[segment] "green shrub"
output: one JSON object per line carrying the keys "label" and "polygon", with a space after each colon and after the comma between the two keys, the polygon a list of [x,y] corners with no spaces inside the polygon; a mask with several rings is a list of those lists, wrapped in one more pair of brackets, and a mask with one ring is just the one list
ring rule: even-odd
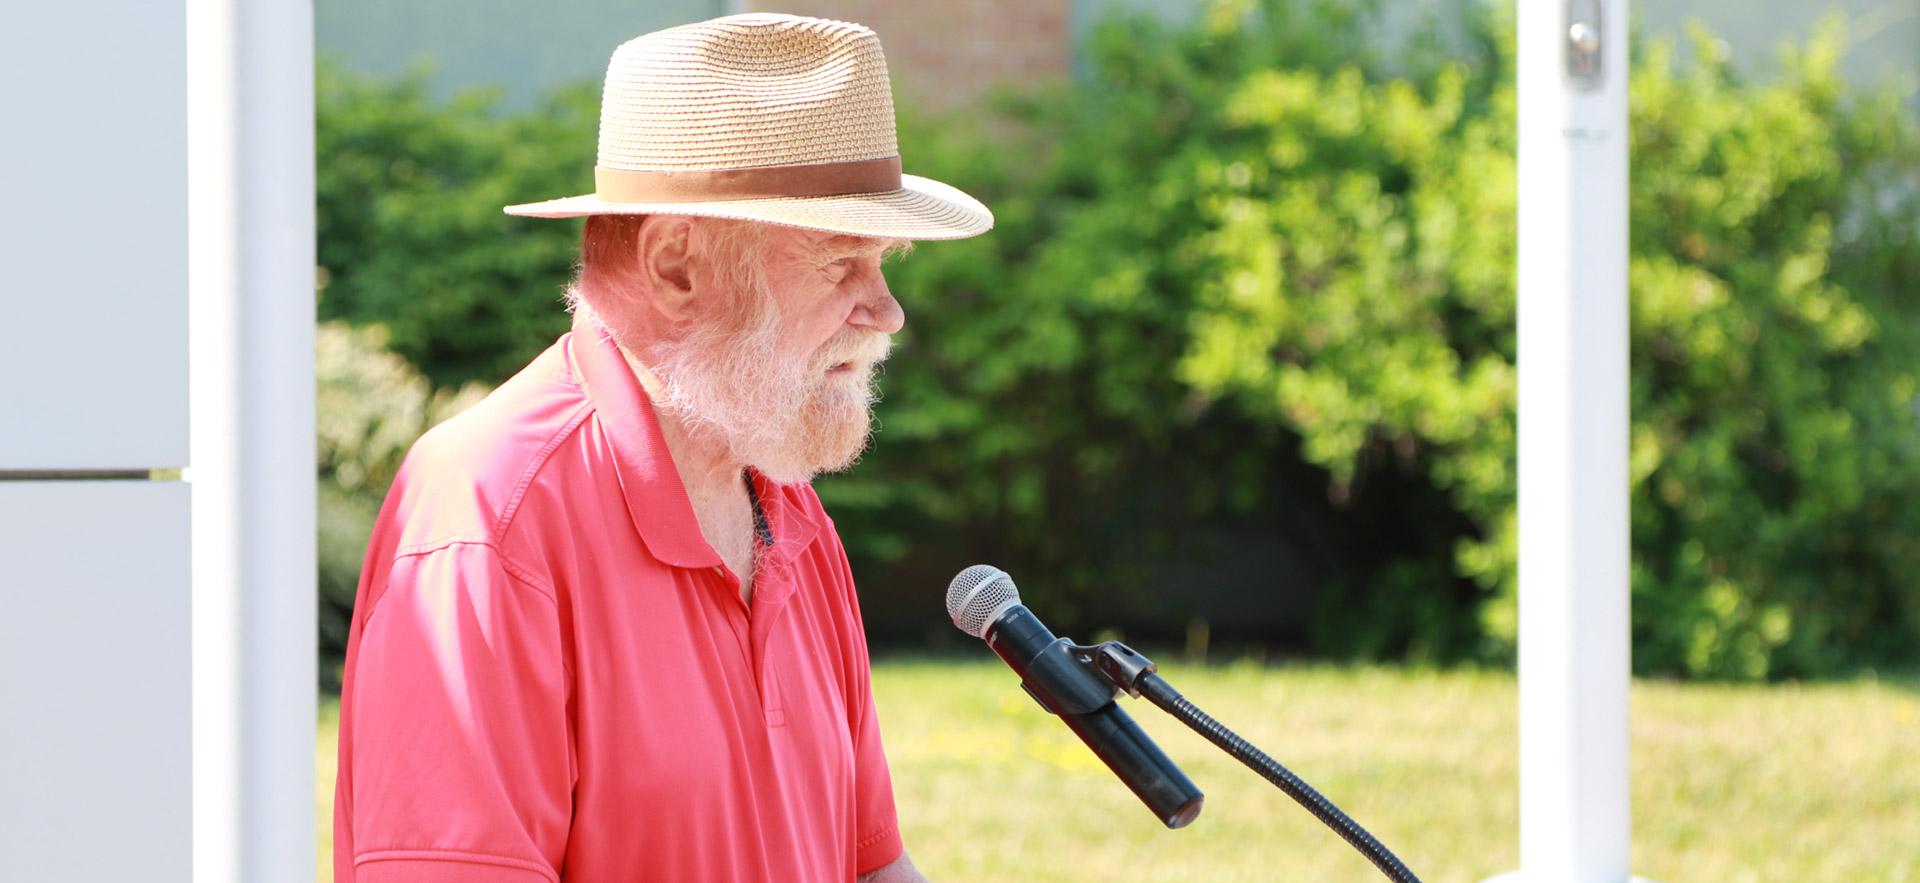
{"label": "green shrub", "polygon": [[1708,34],[1695,33],[1696,66],[1676,74],[1666,44],[1652,47],[1635,70],[1632,156],[1634,639],[1641,669],[1730,678],[1806,675],[1914,655],[1920,634],[1920,310],[1911,281],[1920,277],[1920,200],[1915,199],[1920,150],[1909,109],[1890,90],[1850,96],[1833,70],[1846,38],[1836,19],[1805,45],[1784,49],[1779,81],[1757,86],[1739,78]]}
{"label": "green shrub", "polygon": [[498,92],[470,91],[443,105],[429,99],[424,67],[392,83],[349,73],[325,61],[317,67],[318,253],[325,280],[319,305],[320,318],[386,326],[390,345],[440,386],[454,386],[474,380],[496,383],[521,367],[568,327],[560,296],[578,249],[579,222],[520,219],[502,214],[503,206],[589,191],[599,93],[585,86],[560,90],[529,112],[510,116],[496,112]]}
{"label": "green shrub", "polygon": [[894,275],[909,300],[908,355],[889,374],[880,445],[858,473],[821,486],[867,561],[900,555],[901,584],[924,586],[976,554],[1028,576],[1050,616],[1085,628],[1114,621],[1167,639],[1201,616],[1223,635],[1355,657],[1466,658],[1484,650],[1476,617],[1481,591],[1455,572],[1455,550],[1511,507],[1511,137],[1493,107],[1511,100],[1487,23],[1466,64],[1414,52],[1387,69],[1371,58],[1365,18],[1344,3],[1217,4],[1191,29],[1171,32],[1148,20],[1111,21],[1088,44],[1090,76],[1073,90],[1024,109],[1026,141],[990,154],[917,130],[907,140],[915,167],[985,192],[1001,223],[987,238],[918,250]]}
{"label": "green shrub", "polygon": [[[1010,103],[993,125],[902,117],[901,147],[908,169],[957,184],[994,206],[999,227],[980,239],[927,245],[888,271],[910,315],[900,354],[887,370],[878,445],[855,472],[818,481],[849,545],[871,625],[885,638],[947,636],[935,596],[952,572],[979,559],[1004,565],[1059,626],[1173,640],[1198,618],[1223,637],[1342,657],[1509,660],[1514,636],[1514,100],[1511,14],[1462,3],[1455,38],[1379,52],[1368,4],[1302,0],[1218,2],[1182,29],[1122,17],[1093,29],[1075,87]],[[1678,71],[1665,44],[1646,46],[1633,61],[1631,222],[1634,665],[1639,671],[1734,679],[1817,674],[1920,656],[1920,316],[1906,281],[1920,274],[1920,135],[1896,95],[1847,91],[1833,72],[1845,38],[1837,26],[1784,53],[1778,79],[1749,83],[1700,34],[1695,65]],[[591,89],[568,90],[530,115],[499,116],[483,96],[433,106],[416,77],[388,86],[321,71],[323,315],[390,326],[392,346],[439,384],[502,380],[566,325],[555,299],[574,252],[577,226],[503,218],[499,205],[578,191],[588,179],[595,121]]]}
{"label": "green shrub", "polygon": [[323,686],[338,689],[337,667],[343,658],[362,561],[375,516],[407,450],[422,432],[478,400],[486,391],[478,385],[436,391],[406,360],[384,349],[385,331],[377,326],[356,329],[339,322],[324,322],[317,328],[316,347],[319,559],[318,564],[320,638]]}
{"label": "green shrub", "polygon": [[[1469,19],[1466,57],[1413,54],[1386,70],[1360,50],[1364,23],[1337,4],[1222,3],[1183,33],[1125,20],[1095,32],[1091,80],[1026,117],[1033,140],[1003,167],[980,170],[976,152],[913,140],[917,165],[985,188],[1003,223],[985,240],[923,250],[898,269],[899,288],[929,293],[912,317],[913,353],[890,377],[883,443],[861,471],[822,490],[875,513],[854,533],[872,561],[943,535],[1021,562],[1058,601],[1145,591],[1183,557],[1187,576],[1232,573],[1232,554],[1181,542],[1229,521],[1228,541],[1281,547],[1267,559],[1308,565],[1238,576],[1288,604],[1288,575],[1322,578],[1312,643],[1320,653],[1440,659],[1509,659],[1514,638],[1514,104],[1510,18],[1496,12]],[[1777,82],[1748,83],[1697,33],[1698,64],[1677,72],[1669,45],[1654,43],[1633,62],[1631,245],[1635,663],[1638,671],[1727,678],[1792,677],[1914,657],[1920,640],[1920,421],[1916,421],[1916,231],[1919,145],[1910,113],[1892,92],[1848,93],[1833,71],[1845,34],[1834,24],[1785,53]],[[1303,478],[1325,488],[1326,502],[1289,488]]]}

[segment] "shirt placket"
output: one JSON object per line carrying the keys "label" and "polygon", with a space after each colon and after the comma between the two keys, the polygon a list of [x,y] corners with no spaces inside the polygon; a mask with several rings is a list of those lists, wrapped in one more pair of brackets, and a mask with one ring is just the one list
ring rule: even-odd
{"label": "shirt placket", "polygon": [[733,650],[764,713],[766,706],[766,692],[757,647],[760,643],[754,621],[758,616],[759,601],[765,581],[757,577],[753,608],[741,599],[741,583],[737,576],[723,565],[705,569],[712,582],[711,598],[720,608],[719,614],[725,621],[733,640]]}
{"label": "shirt placket", "polygon": [[770,652],[771,638],[779,626],[788,600],[794,590],[793,563],[776,539],[774,513],[766,506],[752,476],[748,473],[746,480],[754,513],[755,533],[760,545],[749,626],[750,640],[750,661],[754,670],[765,722],[768,727],[779,727],[787,725],[779,675],[779,661]]}
{"label": "shirt placket", "polygon": [[750,661],[753,665],[766,725],[770,727],[786,726],[786,719],[779,675],[780,661],[770,650],[772,639],[781,622],[792,587],[792,568],[786,561],[770,561],[757,575],[752,614],[749,621],[750,643]]}

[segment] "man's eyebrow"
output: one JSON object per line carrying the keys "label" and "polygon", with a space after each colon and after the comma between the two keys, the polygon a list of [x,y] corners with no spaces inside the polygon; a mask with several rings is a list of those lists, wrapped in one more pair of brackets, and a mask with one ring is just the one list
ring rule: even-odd
{"label": "man's eyebrow", "polygon": [[836,257],[849,255],[862,256],[877,254],[884,260],[892,258],[910,251],[914,244],[912,240],[904,239],[866,237],[838,234],[816,242],[814,252],[821,257]]}
{"label": "man's eyebrow", "polygon": [[883,261],[888,261],[911,252],[915,245],[915,241],[910,239],[894,239],[889,242],[884,249],[881,256]]}

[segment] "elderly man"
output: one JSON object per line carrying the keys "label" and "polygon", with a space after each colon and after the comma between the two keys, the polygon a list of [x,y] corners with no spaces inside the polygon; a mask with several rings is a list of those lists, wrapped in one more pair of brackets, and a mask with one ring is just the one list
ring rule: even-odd
{"label": "elderly man", "polygon": [[621,45],[607,70],[594,194],[508,208],[514,215],[587,218],[578,278],[570,291],[575,329],[480,404],[423,437],[395,482],[371,540],[349,640],[342,697],[334,856],[336,881],[921,881],[903,849],[868,679],[868,656],[843,546],[807,481],[851,463],[868,440],[873,374],[905,317],[881,275],[883,256],[913,240],[976,236],[993,223],[984,206],[949,186],[900,174],[887,72],[876,37],[856,24],[753,14],[669,29]]}

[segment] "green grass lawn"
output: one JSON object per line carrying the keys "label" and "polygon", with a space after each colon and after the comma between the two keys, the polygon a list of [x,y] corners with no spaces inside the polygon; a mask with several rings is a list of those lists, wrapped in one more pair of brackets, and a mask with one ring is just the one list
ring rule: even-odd
{"label": "green grass lawn", "polygon": [[[873,676],[906,840],[916,863],[935,881],[1077,881],[1121,878],[1144,881],[1384,880],[1361,856],[1291,800],[1144,702],[1128,701],[1129,711],[1207,794],[1206,809],[1192,827],[1165,831],[1063,726],[1041,713],[998,660],[972,662],[886,661]],[[1662,883],[1689,881],[1920,881],[1920,687],[1911,682],[1861,681],[1820,685],[1735,686],[1635,683],[1632,694],[1634,871]],[[1390,668],[1191,666],[1169,663],[1163,671],[1188,697],[1303,777],[1370,830],[1426,881],[1478,881],[1518,865],[1514,679],[1509,674],[1436,672]],[[319,740],[320,880],[329,880],[335,709],[321,712]]]}

